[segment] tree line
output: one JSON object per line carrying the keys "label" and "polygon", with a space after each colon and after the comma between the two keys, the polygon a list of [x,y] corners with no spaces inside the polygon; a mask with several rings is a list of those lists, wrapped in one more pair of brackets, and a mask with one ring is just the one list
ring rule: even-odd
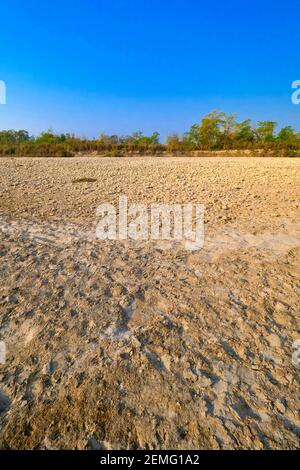
{"label": "tree line", "polygon": [[25,130],[13,131],[15,130],[0,131],[0,156],[44,156],[63,157],[72,156],[78,153],[88,153],[93,152],[115,156],[134,154],[144,155],[170,153],[189,153],[194,151],[247,150],[279,151],[280,156],[300,156],[300,133],[295,131],[290,125],[278,129],[278,124],[273,121],[259,121],[256,125],[249,119],[238,123],[236,114],[227,114],[223,112],[213,111],[203,117],[199,124],[192,125],[190,129],[181,136],[174,134],[167,137],[165,144],[160,143],[159,133],[155,132],[148,137],[141,132],[135,132],[129,136],[108,135],[102,134],[96,139],[90,139],[80,138],[72,134],[56,134],[51,129],[36,136],[32,136]]}
{"label": "tree line", "polygon": [[183,150],[187,149],[192,150],[205,150],[210,151],[214,150],[265,149],[269,149],[284,148],[297,151],[300,147],[300,133],[295,131],[291,126],[286,126],[277,131],[278,124],[273,121],[260,121],[256,124],[252,123],[251,118],[238,123],[236,114],[227,114],[223,112],[213,111],[202,118],[201,123],[192,125],[189,131],[180,138],[178,134],[171,135],[167,139],[167,147],[171,150]]}

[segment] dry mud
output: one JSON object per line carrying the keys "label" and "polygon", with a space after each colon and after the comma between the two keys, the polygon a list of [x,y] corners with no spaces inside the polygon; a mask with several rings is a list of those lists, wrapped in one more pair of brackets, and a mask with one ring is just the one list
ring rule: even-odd
{"label": "dry mud", "polygon": [[[110,159],[77,158],[56,160],[1,159],[0,194],[0,283],[0,340],[6,344],[6,363],[0,366],[0,448],[28,449],[297,449],[300,441],[300,369],[292,363],[293,343],[300,338],[299,299],[300,232],[299,227],[299,180],[300,160],[266,158],[170,158]],[[200,203],[205,205],[205,245],[202,250],[190,252],[178,243],[100,241],[95,238],[96,207],[103,202],[117,203],[119,194],[125,194],[131,203]],[[74,182],[82,178],[93,178],[94,182]]]}

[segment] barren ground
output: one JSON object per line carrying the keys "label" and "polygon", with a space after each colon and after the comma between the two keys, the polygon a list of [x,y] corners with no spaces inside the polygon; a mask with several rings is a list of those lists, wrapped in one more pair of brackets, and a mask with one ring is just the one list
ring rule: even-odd
{"label": "barren ground", "polygon": [[[0,190],[0,339],[6,343],[7,363],[0,366],[0,448],[28,449],[293,449],[300,447],[300,369],[292,364],[293,343],[300,338],[299,299],[300,288],[299,275],[299,181],[300,159],[244,158],[147,158],[118,159],[77,158],[73,159],[1,159]],[[206,208],[206,238],[204,249],[188,253],[180,244],[163,245],[153,242],[102,242],[95,239],[96,207],[105,201],[117,204],[119,194],[127,195],[130,203],[204,203]],[[95,182],[73,183],[82,177],[95,178]]]}

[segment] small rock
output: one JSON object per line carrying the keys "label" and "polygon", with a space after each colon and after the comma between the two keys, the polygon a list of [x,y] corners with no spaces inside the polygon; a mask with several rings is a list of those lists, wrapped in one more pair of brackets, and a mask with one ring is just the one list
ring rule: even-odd
{"label": "small rock", "polygon": [[15,305],[19,303],[19,302],[16,296],[14,295],[10,295],[10,296],[6,298],[8,299],[6,299],[9,304]]}
{"label": "small rock", "polygon": [[43,367],[43,374],[46,375],[52,375],[54,371],[58,368],[58,363],[55,361],[51,360],[50,362]]}
{"label": "small rock", "polygon": [[288,309],[286,305],[281,302],[276,302],[275,307],[275,311],[278,312],[286,312]]}
{"label": "small rock", "polygon": [[266,338],[270,346],[270,347],[275,348],[280,348],[281,346],[281,342],[279,336],[275,334],[271,334]]}
{"label": "small rock", "polygon": [[275,406],[278,411],[282,414],[285,414],[286,411],[285,400],[281,399],[277,399],[275,402]]}
{"label": "small rock", "polygon": [[70,312],[71,317],[73,318],[77,316],[77,311],[75,309],[71,309]]}
{"label": "small rock", "polygon": [[212,383],[211,379],[204,375],[200,373],[199,374],[198,380],[199,386],[204,388],[206,387],[210,387]]}
{"label": "small rock", "polygon": [[112,290],[112,295],[115,297],[122,296],[126,292],[124,288],[125,287],[118,285],[120,286],[114,286]]}

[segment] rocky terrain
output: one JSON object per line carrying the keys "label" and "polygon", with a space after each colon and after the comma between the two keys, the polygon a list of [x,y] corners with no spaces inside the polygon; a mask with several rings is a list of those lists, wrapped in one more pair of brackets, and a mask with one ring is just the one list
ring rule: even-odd
{"label": "rocky terrain", "polygon": [[[254,158],[146,158],[0,159],[0,340],[6,345],[6,363],[0,366],[0,448],[5,449],[297,449],[300,441],[300,370],[292,361],[293,343],[300,338],[299,297],[300,228],[299,223],[299,159]],[[96,208],[104,202],[117,204],[119,195],[126,195],[130,203],[200,203],[205,205],[205,245],[201,251],[186,251],[180,243],[147,241],[100,241],[95,238]]]}

